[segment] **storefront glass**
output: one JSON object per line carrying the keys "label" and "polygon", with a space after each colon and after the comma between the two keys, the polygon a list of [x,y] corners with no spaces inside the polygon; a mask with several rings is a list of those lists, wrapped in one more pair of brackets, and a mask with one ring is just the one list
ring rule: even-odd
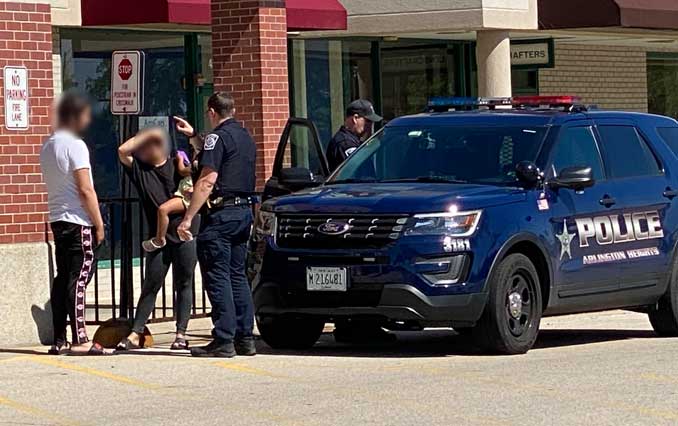
{"label": "storefront glass", "polygon": [[390,120],[399,116],[422,112],[425,108],[428,100],[432,96],[455,96],[454,80],[454,57],[452,52],[448,50],[447,45],[427,45],[398,43],[394,46],[390,46],[397,43],[386,43],[382,50],[381,73],[382,71],[383,114],[386,120]]}
{"label": "storefront glass", "polygon": [[648,83],[648,109],[650,113],[658,114],[678,118],[678,76],[678,54],[670,53],[648,53],[647,67]]}

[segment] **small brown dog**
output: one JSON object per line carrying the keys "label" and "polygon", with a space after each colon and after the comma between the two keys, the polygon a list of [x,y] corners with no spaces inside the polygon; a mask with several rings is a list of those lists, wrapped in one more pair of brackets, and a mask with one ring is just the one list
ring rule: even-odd
{"label": "small brown dog", "polygon": [[[124,319],[109,319],[100,325],[93,338],[94,342],[98,343],[105,348],[116,348],[117,344],[131,333],[132,329],[132,322]],[[149,329],[145,326],[144,332],[140,339],[140,346],[144,348],[151,348],[153,345],[153,337]]]}

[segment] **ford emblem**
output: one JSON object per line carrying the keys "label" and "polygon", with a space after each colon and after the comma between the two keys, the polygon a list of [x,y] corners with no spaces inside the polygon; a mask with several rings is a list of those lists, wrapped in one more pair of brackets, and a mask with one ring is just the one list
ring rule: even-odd
{"label": "ford emblem", "polygon": [[332,236],[336,236],[344,234],[349,231],[350,227],[349,223],[343,222],[327,222],[322,224],[318,227],[318,231],[323,234]]}

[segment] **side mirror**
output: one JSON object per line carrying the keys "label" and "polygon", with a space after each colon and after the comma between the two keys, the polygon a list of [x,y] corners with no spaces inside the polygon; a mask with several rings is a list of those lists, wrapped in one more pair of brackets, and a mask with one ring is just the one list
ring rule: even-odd
{"label": "side mirror", "polygon": [[520,183],[521,182],[526,189],[530,189],[536,187],[542,179],[542,175],[540,170],[533,162],[529,161],[521,161],[516,165],[515,170],[516,176]]}
{"label": "side mirror", "polygon": [[281,183],[293,186],[306,186],[317,185],[323,182],[322,176],[316,176],[309,169],[298,167],[293,167],[291,168],[285,168],[281,169],[279,179]]}
{"label": "side mirror", "polygon": [[579,191],[593,186],[595,182],[593,178],[593,175],[591,167],[585,166],[579,166],[575,167],[569,167],[560,171],[558,177],[552,179],[547,183],[552,189],[556,190],[560,188],[573,189],[571,190]]}

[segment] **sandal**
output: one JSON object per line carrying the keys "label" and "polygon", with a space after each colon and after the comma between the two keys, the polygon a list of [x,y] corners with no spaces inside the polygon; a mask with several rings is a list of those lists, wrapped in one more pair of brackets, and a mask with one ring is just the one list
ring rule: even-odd
{"label": "sandal", "polygon": [[48,351],[48,355],[51,355],[56,356],[61,355],[70,350],[71,346],[70,342],[66,341],[67,342],[60,342],[52,346]]}
{"label": "sandal", "polygon": [[176,338],[174,342],[172,344],[170,348],[170,350],[187,350],[189,349],[189,345],[188,341],[184,338]]}
{"label": "sandal", "polygon": [[115,354],[115,352],[110,352],[106,351],[104,347],[98,343],[94,343],[87,352],[75,352],[73,351],[69,352],[69,355],[74,356],[110,356]]}
{"label": "sandal", "polygon": [[124,339],[126,340],[120,342],[116,347],[116,350],[121,351],[127,351],[131,350],[142,349],[142,347],[132,342],[128,339]]}

